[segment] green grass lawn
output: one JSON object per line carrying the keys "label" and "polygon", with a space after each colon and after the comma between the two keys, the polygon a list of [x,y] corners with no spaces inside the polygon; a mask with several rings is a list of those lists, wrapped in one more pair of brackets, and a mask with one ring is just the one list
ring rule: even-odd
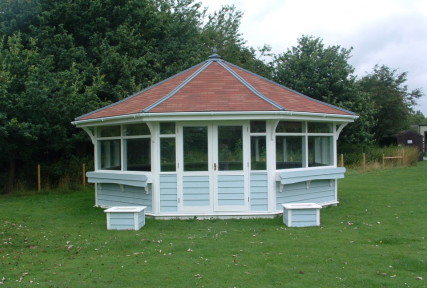
{"label": "green grass lawn", "polygon": [[282,218],[249,220],[160,220],[148,219],[145,227],[139,231],[107,231],[105,214],[102,209],[93,208],[94,196],[91,189],[81,191],[43,194],[28,196],[0,196],[0,283],[0,287],[222,287],[427,287],[427,161],[414,167],[380,170],[367,173],[349,172],[339,184],[339,206],[321,209],[321,227],[289,228],[283,225]]}

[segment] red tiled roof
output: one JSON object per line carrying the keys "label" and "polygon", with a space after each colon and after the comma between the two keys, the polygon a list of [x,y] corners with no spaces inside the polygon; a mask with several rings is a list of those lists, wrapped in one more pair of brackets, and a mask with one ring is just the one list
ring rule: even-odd
{"label": "red tiled roof", "polygon": [[315,100],[243,69],[214,56],[204,62],[148,88],[141,91],[121,101],[82,116],[76,119],[77,121],[134,114],[142,112],[149,113],[210,112],[288,111],[346,115],[354,115],[353,113],[331,105]]}

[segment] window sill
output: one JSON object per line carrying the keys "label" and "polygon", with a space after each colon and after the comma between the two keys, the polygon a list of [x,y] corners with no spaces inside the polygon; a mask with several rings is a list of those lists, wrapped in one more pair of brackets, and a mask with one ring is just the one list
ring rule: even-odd
{"label": "window sill", "polygon": [[319,167],[292,169],[276,170],[276,181],[280,182],[281,185],[287,184],[291,184],[300,182],[316,180],[328,180],[344,178],[344,174],[346,169],[342,167],[334,167],[328,166],[330,167]]}
{"label": "window sill", "polygon": [[122,185],[126,185],[147,188],[148,184],[152,182],[151,172],[129,171],[121,171],[101,170],[96,171],[88,172],[87,171],[88,183],[109,183]]}

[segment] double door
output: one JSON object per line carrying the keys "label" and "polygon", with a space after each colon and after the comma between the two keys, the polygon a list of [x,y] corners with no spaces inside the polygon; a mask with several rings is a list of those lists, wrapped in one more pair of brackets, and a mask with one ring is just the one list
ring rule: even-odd
{"label": "double door", "polygon": [[178,127],[179,132],[178,143],[178,177],[179,181],[178,190],[178,206],[180,211],[196,211],[205,212],[228,211],[246,211],[248,207],[249,155],[248,124],[242,122],[218,123],[181,123]]}

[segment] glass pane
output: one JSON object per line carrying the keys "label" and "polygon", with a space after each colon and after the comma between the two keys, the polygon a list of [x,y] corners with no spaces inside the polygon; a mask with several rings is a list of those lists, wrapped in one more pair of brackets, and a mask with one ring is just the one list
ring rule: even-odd
{"label": "glass pane", "polygon": [[141,123],[137,124],[125,125],[125,135],[128,136],[146,135],[150,135],[150,131],[146,123]]}
{"label": "glass pane", "polygon": [[176,157],[175,150],[176,152],[175,143],[175,138],[160,138],[161,170],[163,172],[169,172],[176,171]]}
{"label": "glass pane", "polygon": [[121,170],[121,149],[120,140],[101,140],[103,141],[99,141],[100,154],[100,169],[113,170]]}
{"label": "glass pane", "polygon": [[303,137],[297,136],[276,136],[276,169],[282,169],[303,168]]}
{"label": "glass pane", "polygon": [[129,139],[124,142],[126,143],[127,169],[129,171],[151,171],[151,143],[150,138],[142,138],[140,139]]}
{"label": "glass pane", "polygon": [[251,121],[250,124],[250,132],[253,133],[261,133],[266,132],[266,122],[264,121]]}
{"label": "glass pane", "polygon": [[220,171],[239,170],[243,170],[243,154],[242,131],[242,126],[218,126],[218,162]]}
{"label": "glass pane", "polygon": [[160,123],[160,134],[175,134],[175,123],[173,122],[167,122],[163,123]]}
{"label": "glass pane", "polygon": [[311,133],[332,133],[332,127],[331,123],[313,122],[308,122],[308,132]]}
{"label": "glass pane", "polygon": [[302,122],[292,122],[280,121],[276,129],[276,132],[281,133],[300,133],[302,132],[303,124]]}
{"label": "glass pane", "polygon": [[207,127],[183,127],[184,145],[184,171],[208,171],[208,131]]}
{"label": "glass pane", "polygon": [[328,136],[308,136],[308,155],[309,167],[323,166],[327,166],[332,165],[333,158],[332,155],[333,148],[332,137]]}
{"label": "glass pane", "polygon": [[119,126],[108,126],[104,127],[98,127],[98,133],[99,137],[114,137],[121,136],[121,127]]}
{"label": "glass pane", "polygon": [[264,136],[252,136],[251,139],[251,170],[266,170],[266,137]]}

